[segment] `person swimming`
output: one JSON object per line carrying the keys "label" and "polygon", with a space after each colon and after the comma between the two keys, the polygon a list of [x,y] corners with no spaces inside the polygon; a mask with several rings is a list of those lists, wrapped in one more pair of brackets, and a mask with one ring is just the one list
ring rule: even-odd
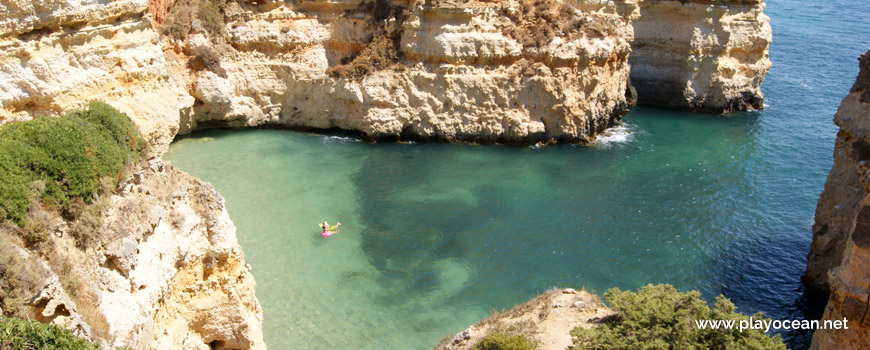
{"label": "person swimming", "polygon": [[335,225],[331,226],[325,221],[318,225],[322,228],[321,236],[324,237],[329,237],[333,234],[338,232],[338,228],[341,224],[340,222]]}

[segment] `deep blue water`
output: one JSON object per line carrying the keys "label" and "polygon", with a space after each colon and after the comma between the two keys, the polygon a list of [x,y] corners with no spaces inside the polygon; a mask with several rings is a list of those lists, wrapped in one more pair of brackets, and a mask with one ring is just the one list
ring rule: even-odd
{"label": "deep blue water", "polygon": [[[264,308],[266,339],[271,348],[424,349],[492,312],[525,301],[551,286],[588,288],[601,293],[612,287],[635,289],[647,283],[670,283],[682,290],[699,289],[708,301],[723,293],[745,313],[760,311],[775,319],[807,319],[820,317],[819,305],[805,299],[800,281],[809,247],[815,205],[831,164],[836,128],[830,120],[857,75],[857,56],[870,48],[870,1],[768,1],[774,36],[771,52],[773,66],[763,86],[767,107],[764,111],[717,116],[639,107],[625,117],[625,126],[595,147],[558,146],[536,149],[521,147],[383,143],[370,144],[334,135],[319,135],[275,130],[207,131],[177,141],[167,156],[174,164],[214,184],[225,198],[259,287],[256,292]],[[343,222],[342,231],[327,241],[318,237],[316,224],[323,220]],[[807,348],[809,332],[782,333],[792,349]]]}

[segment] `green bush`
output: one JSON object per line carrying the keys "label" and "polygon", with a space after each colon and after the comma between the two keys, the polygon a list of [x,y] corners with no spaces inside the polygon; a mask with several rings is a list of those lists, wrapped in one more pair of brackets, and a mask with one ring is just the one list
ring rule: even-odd
{"label": "green bush", "polygon": [[55,349],[74,350],[96,350],[100,347],[96,345],[76,336],[71,332],[52,324],[44,324],[37,322],[32,322],[10,317],[0,316],[0,349],[32,349],[51,350]]}
{"label": "green bush", "polygon": [[[27,209],[32,195],[42,199],[46,204],[64,207],[74,200],[89,202],[95,197],[101,177],[119,177],[126,162],[132,158],[137,158],[144,145],[144,141],[137,133],[131,120],[125,115],[104,103],[91,102],[86,110],[73,112],[58,118],[42,118],[10,124],[0,128],[0,220],[12,220],[21,227],[27,223]],[[41,186],[29,186],[36,182],[41,182]]]}
{"label": "green bush", "polygon": [[471,348],[474,350],[532,350],[536,349],[535,343],[526,337],[519,335],[513,335],[501,333],[493,333],[495,334],[490,334],[483,338]]}
{"label": "green bush", "polygon": [[[748,316],[735,312],[736,306],[722,295],[718,296],[712,310],[700,297],[700,293],[696,291],[680,293],[671,285],[648,285],[635,292],[612,289],[605,294],[605,299],[617,313],[616,319],[591,329],[577,328],[570,332],[574,338],[575,348],[616,350],[623,349],[787,349],[779,336],[769,337],[762,331],[756,330],[720,329],[698,329],[695,325],[694,320],[735,320],[736,324],[741,320],[749,320]],[[759,312],[751,317],[755,320],[762,319],[763,315]]]}

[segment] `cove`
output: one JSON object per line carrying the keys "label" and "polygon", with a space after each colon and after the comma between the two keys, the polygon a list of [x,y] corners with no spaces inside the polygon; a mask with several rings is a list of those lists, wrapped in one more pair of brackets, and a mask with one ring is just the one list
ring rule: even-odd
{"label": "cove", "polygon": [[[299,349],[356,347],[375,349],[424,349],[492,312],[526,300],[549,287],[583,287],[602,292],[613,286],[633,289],[647,283],[669,282],[683,289],[701,289],[707,298],[724,292],[747,312],[762,309],[770,313],[794,302],[807,240],[816,193],[788,188],[801,185],[754,156],[761,150],[759,115],[726,118],[641,109],[629,116],[625,127],[594,147],[556,146],[542,149],[441,144],[370,144],[335,135],[317,135],[274,130],[208,131],[177,141],[167,159],[214,184],[224,197],[258,284],[258,296],[264,308],[266,343],[276,348]],[[316,223],[342,221],[342,231],[328,240],[320,237]]]}
{"label": "cove", "polygon": [[[414,143],[365,143],[343,134],[314,134],[276,130],[212,130],[178,138],[165,157],[182,169],[213,184],[224,197],[257,283],[257,295],[263,307],[266,343],[273,349],[429,349],[442,337],[458,331],[495,311],[525,301],[549,287],[584,287],[600,294],[612,287],[635,289],[647,283],[671,283],[681,290],[698,289],[708,301],[721,293],[733,300],[744,314],[761,311],[773,319],[811,319],[820,317],[819,305],[803,299],[800,278],[805,266],[815,205],[831,164],[835,127],[830,120],[857,73],[856,57],[870,46],[870,4],[843,0],[813,3],[792,0],[769,1],[765,12],[772,17],[774,40],[771,49],[772,69],[763,86],[767,105],[765,111],[722,116],[686,113],[638,107],[626,116],[624,125],[591,147],[564,145],[541,148]],[[317,222],[343,222],[341,232],[329,239],[320,238]],[[791,348],[808,348],[809,332],[782,333]]]}

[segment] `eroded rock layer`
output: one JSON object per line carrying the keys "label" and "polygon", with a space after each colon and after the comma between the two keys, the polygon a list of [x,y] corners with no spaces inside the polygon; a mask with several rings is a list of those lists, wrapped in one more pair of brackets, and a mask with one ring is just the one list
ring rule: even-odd
{"label": "eroded rock layer", "polygon": [[[584,143],[618,120],[627,107],[625,92],[628,78],[629,30],[627,19],[609,13],[585,11],[560,1],[542,1],[540,5],[512,1],[449,3],[389,3],[389,17],[379,20],[378,8],[370,9],[364,2],[330,3],[312,1],[295,4],[281,3],[266,7],[232,3],[227,8],[226,36],[229,46],[212,66],[190,74],[188,83],[197,102],[193,118],[182,125],[182,133],[209,122],[235,126],[269,125],[356,130],[371,138],[413,137],[426,139],[525,142],[554,139]],[[354,60],[383,53],[378,51],[395,50],[396,59],[386,67],[354,76]],[[215,39],[213,34],[201,33],[192,35],[177,52],[203,52]],[[530,17],[540,21],[543,13],[569,25],[553,29],[535,27],[536,22],[521,22]],[[591,22],[607,30],[607,34],[592,30]],[[351,70],[351,76],[329,73],[341,70]],[[377,41],[388,37],[386,48]]]}
{"label": "eroded rock layer", "polygon": [[805,279],[811,290],[831,293],[822,320],[847,320],[848,329],[816,331],[813,338],[812,349],[864,349],[870,342],[870,243],[870,161],[870,51],[860,58],[860,73],[848,96],[843,100],[834,118],[834,122],[840,127],[834,151],[834,165],[829,175],[817,207],[813,238]]}
{"label": "eroded rock layer", "polygon": [[768,52],[772,37],[769,19],[763,12],[765,5],[762,0],[640,0],[639,18],[633,22],[635,36],[632,44],[631,65],[631,80],[638,92],[639,103],[661,105],[674,108],[713,112],[723,112],[763,109],[763,96],[760,87],[771,65]]}
{"label": "eroded rock layer", "polygon": [[161,154],[175,135],[210,126],[251,126],[278,125],[303,128],[339,128],[358,131],[371,138],[415,137],[428,139],[521,142],[553,139],[583,143],[619,119],[634,95],[627,83],[629,70],[642,102],[661,103],[680,108],[723,111],[761,108],[760,84],[770,64],[766,54],[771,32],[760,1],[612,1],[594,0],[404,1],[301,1],[297,2],[198,0],[81,0],[73,2],[1,0],[0,13],[0,123],[59,113],[100,98],[131,116]]}
{"label": "eroded rock layer", "polygon": [[[212,187],[157,159],[142,164],[118,189],[98,199],[101,220],[80,219],[69,223],[56,212],[39,213],[41,222],[50,236],[35,249],[26,249],[16,236],[0,228],[1,256],[8,260],[11,251],[27,269],[39,271],[20,274],[37,281],[29,291],[35,295],[24,295],[27,305],[38,321],[56,323],[72,330],[79,335],[110,348],[125,346],[136,349],[264,349],[261,308],[255,296],[255,283],[235,235],[235,228],[230,220],[222,199]],[[95,226],[83,229],[77,226],[85,222]]]}
{"label": "eroded rock layer", "polygon": [[56,115],[68,110],[82,107],[90,100],[102,100],[128,114],[146,137],[150,139],[158,152],[163,152],[176,133],[180,115],[190,110],[193,99],[171,76],[163,52],[159,46],[160,38],[145,15],[148,10],[148,0],[128,0],[32,1],[4,0],[0,3],[0,123],[48,115]]}
{"label": "eroded rock layer", "polygon": [[570,332],[576,327],[589,328],[597,326],[602,320],[614,315],[614,311],[605,305],[598,297],[583,290],[579,291],[569,288],[563,289],[551,289],[523,304],[516,305],[509,310],[494,314],[451,337],[446,337],[436,346],[434,350],[471,350],[486,336],[492,334],[504,334],[521,335],[536,342],[536,349],[547,350],[560,350],[573,348],[573,341]]}
{"label": "eroded rock layer", "polygon": [[138,348],[202,348],[206,347],[236,349],[264,348],[261,329],[262,313],[254,293],[255,283],[235,235],[235,229],[224,206],[223,198],[211,186],[156,159],[144,170],[134,174],[133,179],[117,196],[113,196],[103,227],[106,236],[111,238],[105,246],[103,268],[97,283],[103,287],[100,308],[109,324],[111,337],[114,342]]}

